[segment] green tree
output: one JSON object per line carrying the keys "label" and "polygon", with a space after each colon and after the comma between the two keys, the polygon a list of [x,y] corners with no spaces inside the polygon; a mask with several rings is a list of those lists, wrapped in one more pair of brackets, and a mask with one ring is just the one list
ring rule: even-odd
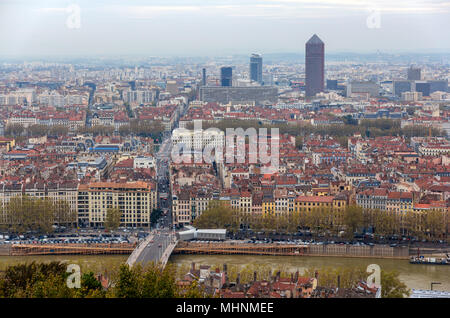
{"label": "green tree", "polygon": [[115,296],[119,298],[137,298],[140,296],[139,283],[139,275],[140,269],[139,265],[135,266],[132,270],[127,264],[122,264],[119,269],[119,275],[118,280],[114,288]]}
{"label": "green tree", "polygon": [[103,289],[103,288],[99,280],[95,277],[93,272],[90,272],[83,274],[81,278],[81,288],[77,289],[76,292],[76,297],[85,298],[101,298],[105,297],[106,293]]}
{"label": "green tree", "polygon": [[117,208],[108,208],[106,214],[104,225],[107,230],[114,230],[118,228],[120,226],[121,222],[122,212]]}
{"label": "green tree", "polygon": [[194,227],[202,229],[211,228],[209,229],[225,228],[230,230],[235,229],[237,221],[236,218],[240,218],[238,213],[228,206],[223,203],[219,201],[211,201],[209,204],[207,210],[203,211],[201,215],[194,220]]}
{"label": "green tree", "polygon": [[381,273],[381,294],[382,298],[402,298],[410,296],[410,291],[404,283],[400,281],[398,276],[398,272],[394,271],[390,271],[390,272],[382,270]]}
{"label": "green tree", "polygon": [[150,221],[152,226],[156,224],[162,215],[162,210],[160,209],[153,209],[153,210],[150,216]]}
{"label": "green tree", "polygon": [[25,195],[11,198],[5,209],[5,219],[8,230],[15,233],[30,231],[37,231],[43,233],[49,233],[53,231],[52,225],[54,224],[55,210],[55,205],[49,198],[36,198]]}
{"label": "green tree", "polygon": [[5,136],[10,136],[14,137],[21,136],[25,130],[24,126],[20,124],[8,124],[5,129],[5,133],[4,131]]}
{"label": "green tree", "polygon": [[436,240],[445,235],[445,229],[446,225],[444,215],[444,213],[438,210],[434,209],[427,212],[424,219],[424,227],[425,231],[430,239],[435,240]]}
{"label": "green tree", "polygon": [[346,233],[349,237],[353,237],[354,232],[355,232],[360,228],[362,227],[363,223],[363,211],[361,207],[353,205],[349,205],[351,206],[347,206],[344,212],[344,223],[346,227]]}

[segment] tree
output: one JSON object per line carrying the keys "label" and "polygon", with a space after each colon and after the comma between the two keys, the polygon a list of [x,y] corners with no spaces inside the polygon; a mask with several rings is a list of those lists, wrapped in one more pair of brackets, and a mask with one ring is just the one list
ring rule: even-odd
{"label": "tree", "polygon": [[121,125],[118,130],[119,134],[122,136],[126,136],[130,135],[131,131],[130,125]]}
{"label": "tree", "polygon": [[346,227],[347,231],[347,235],[353,237],[354,232],[356,232],[363,224],[363,211],[361,207],[353,205],[349,206],[347,206],[344,212],[344,223]]}
{"label": "tree", "polygon": [[400,281],[398,276],[398,272],[394,271],[386,272],[388,271],[381,270],[381,294],[382,298],[402,298],[410,296],[410,291],[404,283]]}
{"label": "tree", "polygon": [[64,200],[60,200],[54,204],[55,212],[54,220],[58,225],[59,226],[64,226],[68,227],[74,225],[76,222],[77,218],[77,214],[75,210],[71,208],[68,202]]}
{"label": "tree", "polygon": [[93,272],[90,272],[83,274],[81,278],[81,284],[80,288],[76,290],[76,297],[85,298],[101,298],[105,297],[106,294],[99,280],[95,277]]}
{"label": "tree", "polygon": [[136,267],[131,268],[126,264],[122,264],[119,269],[119,277],[114,289],[116,297],[121,298],[137,298],[140,296],[139,289],[139,279],[138,274],[141,269],[139,265],[135,266]]}
{"label": "tree", "polygon": [[304,140],[302,136],[296,136],[295,139],[295,145],[300,151],[303,147]]}
{"label": "tree", "polygon": [[142,267],[139,263],[131,268],[127,265],[123,264],[120,266],[118,278],[112,291],[115,297],[124,298],[171,298],[178,297],[179,293],[179,290],[176,284],[176,275],[175,268],[169,264],[164,269],[158,264],[151,263],[145,267]]}
{"label": "tree", "polygon": [[69,130],[68,127],[67,127],[60,125],[55,125],[57,126],[52,126],[49,131],[48,134],[56,136],[63,136],[67,135]]}
{"label": "tree", "polygon": [[17,123],[15,124],[8,124],[5,129],[5,133],[4,131],[5,136],[12,136],[14,137],[21,136],[25,130],[23,125]]}
{"label": "tree", "polygon": [[444,213],[438,210],[433,209],[427,212],[425,217],[424,220],[424,229],[430,239],[435,240],[439,239],[442,235],[444,235],[446,228],[445,230],[446,225],[445,222]]}
{"label": "tree", "polygon": [[65,283],[65,278],[67,277],[66,266],[62,263],[57,262],[41,263],[32,262],[28,264],[20,264],[7,267],[0,279],[0,297],[5,297],[9,298],[14,297],[70,297],[70,292]]}
{"label": "tree", "polygon": [[28,136],[33,137],[41,137],[47,135],[48,131],[48,127],[46,125],[34,124],[36,125],[31,125],[28,127],[27,132]]}
{"label": "tree", "polygon": [[161,216],[162,214],[162,210],[160,209],[153,209],[152,214],[151,212],[150,218],[151,226],[155,225]]}
{"label": "tree", "polygon": [[194,220],[194,227],[202,229],[211,228],[209,229],[225,228],[230,229],[235,228],[237,222],[236,218],[240,218],[238,214],[231,208],[227,206],[223,203],[219,201],[211,201],[209,204],[207,210],[203,211],[201,215]]}
{"label": "tree", "polygon": [[5,215],[6,225],[10,231],[14,233],[30,231],[37,231],[43,233],[49,233],[53,231],[52,225],[54,224],[55,212],[55,205],[49,198],[39,198],[39,199],[25,195],[11,198],[5,209]]}
{"label": "tree", "polygon": [[107,230],[114,230],[118,228],[120,226],[122,213],[118,208],[108,208],[106,214],[104,225]]}

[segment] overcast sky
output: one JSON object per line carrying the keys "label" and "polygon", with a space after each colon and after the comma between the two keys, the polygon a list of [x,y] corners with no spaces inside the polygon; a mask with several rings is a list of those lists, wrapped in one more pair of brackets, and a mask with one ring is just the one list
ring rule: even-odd
{"label": "overcast sky", "polygon": [[[292,52],[304,53],[304,42],[316,32],[325,43],[327,52],[420,52],[441,51],[450,52],[450,0],[150,0],[146,1],[140,0],[0,0],[0,55],[40,55],[50,56],[135,54],[153,56],[223,56],[233,54]],[[77,13],[80,8],[79,20]]]}

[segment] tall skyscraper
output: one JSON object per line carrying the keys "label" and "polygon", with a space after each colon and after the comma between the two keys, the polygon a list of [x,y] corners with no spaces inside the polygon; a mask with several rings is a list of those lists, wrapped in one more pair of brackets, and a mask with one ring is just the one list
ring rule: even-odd
{"label": "tall skyscraper", "polygon": [[314,34],[305,45],[305,62],[306,84],[306,96],[309,97],[313,96],[318,93],[324,91],[324,44],[316,34]]}
{"label": "tall skyscraper", "polygon": [[202,86],[206,86],[206,68],[203,68],[202,71]]}
{"label": "tall skyscraper", "polygon": [[408,68],[407,75],[407,79],[411,81],[421,80],[421,69],[416,67],[410,66],[410,68]]}
{"label": "tall skyscraper", "polygon": [[222,67],[221,70],[221,86],[226,87],[231,87],[232,85],[232,67]]}
{"label": "tall skyscraper", "polygon": [[413,86],[414,82],[407,80],[408,81],[402,80],[394,80],[393,83],[393,92],[396,96],[401,97],[403,92],[409,92],[413,90]]}
{"label": "tall skyscraper", "polygon": [[260,83],[261,85],[263,81],[262,76],[262,56],[259,54],[252,54],[250,58],[250,80]]}

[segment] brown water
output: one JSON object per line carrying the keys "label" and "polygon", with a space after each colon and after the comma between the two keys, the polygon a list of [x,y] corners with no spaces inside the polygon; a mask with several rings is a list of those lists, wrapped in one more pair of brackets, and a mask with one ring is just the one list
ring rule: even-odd
{"label": "brown water", "polygon": [[399,277],[409,288],[420,289],[430,289],[431,282],[440,282],[442,285],[434,285],[433,290],[450,291],[450,266],[436,265],[411,265],[408,260],[381,259],[361,258],[327,257],[281,256],[254,256],[232,255],[172,255],[170,261],[179,266],[187,266],[194,262],[199,265],[208,265],[227,264],[242,267],[249,263],[264,265],[268,265],[274,269],[286,266],[294,273],[297,269],[301,273],[308,268],[333,267],[366,267],[370,264],[378,264],[383,269],[388,271],[397,270],[399,273]]}

